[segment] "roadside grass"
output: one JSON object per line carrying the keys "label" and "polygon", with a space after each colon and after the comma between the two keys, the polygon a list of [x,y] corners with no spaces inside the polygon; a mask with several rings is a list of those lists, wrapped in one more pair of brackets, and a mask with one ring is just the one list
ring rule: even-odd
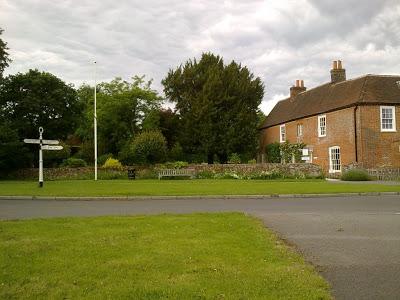
{"label": "roadside grass", "polygon": [[330,183],[324,180],[251,180],[199,180],[126,180],[98,181],[88,180],[48,181],[44,183],[44,188],[38,188],[37,182],[19,181],[0,181],[0,195],[31,196],[183,196],[206,195],[260,195],[283,194],[312,194],[341,193],[380,192],[400,192],[400,185],[359,184],[337,183]]}
{"label": "roadside grass", "polygon": [[331,299],[329,286],[317,273],[312,266],[305,263],[302,257],[289,248],[272,233],[264,228],[259,220],[240,213],[220,213],[212,214],[168,215],[123,217],[67,218],[42,219],[18,221],[0,221],[0,299],[75,299],[79,298],[102,299],[299,299]]}

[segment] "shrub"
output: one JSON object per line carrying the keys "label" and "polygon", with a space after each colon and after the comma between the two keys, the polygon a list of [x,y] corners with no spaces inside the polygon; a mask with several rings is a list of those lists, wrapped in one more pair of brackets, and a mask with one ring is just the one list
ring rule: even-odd
{"label": "shrub", "polygon": [[174,162],[167,162],[159,166],[160,169],[181,169],[185,168],[189,165],[188,162],[182,161],[176,161]]}
{"label": "shrub", "polygon": [[102,167],[105,169],[123,170],[121,169],[123,169],[122,165],[117,159],[109,158],[108,158]]}
{"label": "shrub", "polygon": [[47,167],[56,167],[61,164],[64,160],[69,158],[71,154],[71,150],[69,145],[65,144],[64,142],[60,142],[60,146],[64,147],[63,148],[62,150],[52,151],[44,151],[44,156],[43,154],[44,162],[44,166]]}
{"label": "shrub", "polygon": [[147,131],[141,133],[135,137],[132,143],[130,148],[130,152],[133,156],[134,163],[142,164],[150,164],[159,163],[165,161],[167,150],[167,144],[165,138],[160,131]]}
{"label": "shrub", "polygon": [[108,159],[113,157],[113,154],[111,153],[106,153],[108,154],[104,154],[99,156],[97,161],[98,163],[98,165],[104,165],[105,163]]}
{"label": "shrub", "polygon": [[248,161],[248,164],[256,164],[257,163],[256,159],[252,159]]}
{"label": "shrub", "polygon": [[79,167],[85,167],[87,165],[85,161],[83,159],[75,158],[69,158],[64,160],[61,166],[66,167],[70,167],[74,168]]}
{"label": "shrub", "polygon": [[229,157],[228,162],[230,164],[240,164],[241,162],[240,156],[236,153],[232,153]]}
{"label": "shrub", "polygon": [[152,169],[142,169],[144,170],[139,170],[137,173],[137,178],[140,179],[158,179],[158,174],[156,170]]}
{"label": "shrub", "polygon": [[367,181],[371,180],[371,178],[367,172],[368,171],[366,171],[362,169],[352,169],[343,173],[341,177],[341,180],[346,181]]}
{"label": "shrub", "polygon": [[281,162],[281,158],[280,143],[276,143],[278,142],[270,144],[267,145],[265,150],[266,154],[266,158],[269,163],[279,163]]}

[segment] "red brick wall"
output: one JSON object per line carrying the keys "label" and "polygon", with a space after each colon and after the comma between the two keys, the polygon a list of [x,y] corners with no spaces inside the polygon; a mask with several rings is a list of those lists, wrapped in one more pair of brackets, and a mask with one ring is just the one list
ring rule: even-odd
{"label": "red brick wall", "polygon": [[[286,123],[286,140],[292,143],[297,143],[297,124],[303,124],[303,138],[299,141],[306,144],[309,148],[313,149],[313,163],[320,165],[326,173],[329,169],[329,147],[335,146],[339,146],[341,151],[341,160],[342,166],[347,165],[356,161],[354,122],[354,107],[332,112],[326,113],[327,133],[325,137],[318,137],[318,116],[309,117],[299,120]],[[396,132],[381,132],[380,127],[380,105],[372,106],[359,106],[356,111],[357,129],[357,149],[358,161],[366,168],[387,166],[396,167],[400,167],[400,106],[396,106]],[[261,137],[261,149],[265,149],[266,145],[280,140],[280,129],[278,125],[263,130]]]}
{"label": "red brick wall", "polygon": [[[309,148],[313,150],[313,163],[320,165],[325,172],[329,172],[329,147],[334,146],[339,146],[341,151],[341,161],[342,165],[346,165],[355,161],[354,130],[354,108],[349,108],[338,111],[326,113],[326,125],[327,131],[325,137],[318,137],[318,116],[309,117],[299,120],[286,123],[286,140],[292,143],[297,143],[297,124],[303,124],[303,138],[298,141],[305,143]],[[279,136],[280,132],[279,125],[263,130],[261,141],[261,145],[263,150],[268,143],[279,142]]]}
{"label": "red brick wall", "polygon": [[380,105],[375,105],[373,106],[363,106],[359,107],[359,118],[361,123],[359,136],[360,152],[359,158],[363,165],[363,166],[368,168],[389,166],[392,167],[400,167],[400,106],[396,105],[396,132],[381,132],[380,113]]}

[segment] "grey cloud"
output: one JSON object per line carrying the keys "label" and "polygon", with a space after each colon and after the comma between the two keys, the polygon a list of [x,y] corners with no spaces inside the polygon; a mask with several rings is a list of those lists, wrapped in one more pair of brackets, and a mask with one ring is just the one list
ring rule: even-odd
{"label": "grey cloud", "polygon": [[154,87],[162,91],[160,82],[170,68],[174,68],[189,58],[198,57],[202,52],[210,51],[223,56],[226,62],[233,59],[245,65],[265,82],[266,94],[262,108],[269,110],[279,97],[286,96],[295,79],[304,79],[308,89],[329,80],[329,72],[331,60],[343,59],[349,78],[367,73],[399,73],[400,50],[400,4],[397,0],[373,1],[340,0],[334,1],[308,0],[270,1],[215,1],[205,0],[197,1],[171,0],[131,1],[127,0],[94,2],[90,0],[71,1],[33,0],[0,0],[0,26],[5,29],[3,37],[9,44],[13,62],[6,72],[13,73],[33,68],[49,71],[69,82],[79,84],[93,81],[93,60],[98,60],[98,76],[100,80],[107,80],[117,76],[128,78],[136,74],[145,74],[150,78],[154,78]]}

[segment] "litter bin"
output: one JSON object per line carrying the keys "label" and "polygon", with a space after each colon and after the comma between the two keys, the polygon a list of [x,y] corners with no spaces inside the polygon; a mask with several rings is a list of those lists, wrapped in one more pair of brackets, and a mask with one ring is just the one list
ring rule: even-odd
{"label": "litter bin", "polygon": [[128,169],[128,179],[133,180],[135,179],[136,175],[136,169]]}

